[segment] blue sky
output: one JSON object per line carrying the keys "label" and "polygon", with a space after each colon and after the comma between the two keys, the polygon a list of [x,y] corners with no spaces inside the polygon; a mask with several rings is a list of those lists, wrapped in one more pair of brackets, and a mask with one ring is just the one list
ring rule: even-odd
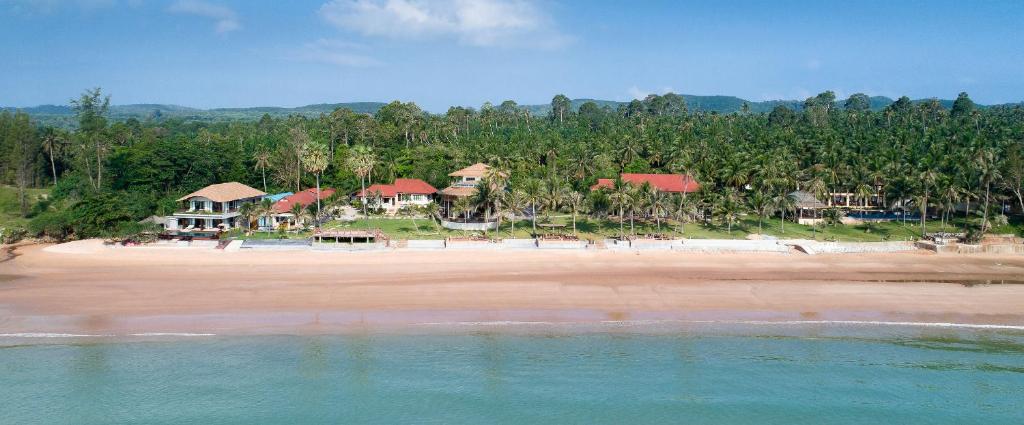
{"label": "blue sky", "polygon": [[225,1],[207,0],[0,0],[0,105],[27,106],[50,103],[63,104],[86,88],[101,86],[116,103],[169,103],[198,107],[281,106],[358,101],[413,101],[428,110],[443,111],[450,105],[474,105],[511,99],[523,104],[549,102],[553,94],[625,101],[648,93],[727,94],[754,100],[803,98],[828,89],[842,97],[861,91],[872,95],[951,98],[965,90],[980,104],[1024,101],[1024,1],[773,1],[701,2],[694,1],[386,0]]}

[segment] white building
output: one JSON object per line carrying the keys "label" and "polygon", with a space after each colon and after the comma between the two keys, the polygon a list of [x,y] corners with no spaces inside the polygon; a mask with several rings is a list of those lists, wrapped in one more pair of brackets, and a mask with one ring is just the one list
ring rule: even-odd
{"label": "white building", "polygon": [[242,225],[239,209],[243,204],[259,202],[265,193],[243,184],[234,182],[211,185],[178,199],[182,204],[183,208],[167,218],[167,230],[207,231],[219,229],[225,230]]}

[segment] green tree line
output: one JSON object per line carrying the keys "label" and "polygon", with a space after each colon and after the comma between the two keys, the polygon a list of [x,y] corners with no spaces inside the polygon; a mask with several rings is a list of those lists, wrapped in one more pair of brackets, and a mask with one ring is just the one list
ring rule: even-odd
{"label": "green tree line", "polygon": [[77,127],[70,131],[36,125],[25,113],[0,112],[0,183],[19,189],[53,187],[48,198],[33,203],[21,196],[20,213],[30,219],[29,232],[58,238],[94,236],[131,229],[136,221],[152,214],[168,214],[177,207],[174,199],[209,184],[236,180],[271,193],[317,186],[334,187],[344,194],[398,177],[420,178],[439,188],[449,184],[448,172],[481,161],[502,170],[514,193],[542,204],[541,191],[582,194],[586,200],[551,204],[565,212],[571,203],[594,214],[611,213],[624,222],[633,218],[622,192],[591,194],[588,189],[599,178],[614,178],[620,173],[688,173],[703,186],[688,199],[669,199],[645,204],[646,216],[657,220],[673,211],[688,210],[687,218],[711,217],[730,226],[740,214],[788,215],[786,194],[799,188],[823,198],[830,192],[856,193],[859,203],[877,197],[885,208],[924,211],[948,217],[956,205],[967,204],[968,216],[984,229],[1011,203],[1024,210],[1024,110],[1019,106],[978,108],[964,92],[948,110],[937,101],[913,102],[904,96],[879,112],[871,110],[868,96],[857,93],[842,101],[829,91],[807,99],[799,112],[781,105],[768,113],[751,113],[747,107],[733,114],[689,113],[682,95],[654,95],[612,108],[588,102],[575,109],[563,94],[552,98],[550,115],[535,116],[512,101],[475,108],[453,107],[443,114],[428,114],[413,103],[393,101],[372,115],[341,109],[313,118],[295,115],[283,118],[264,116],[257,121],[212,123],[179,120],[111,122],[106,115],[111,101],[97,88],[74,99]]}

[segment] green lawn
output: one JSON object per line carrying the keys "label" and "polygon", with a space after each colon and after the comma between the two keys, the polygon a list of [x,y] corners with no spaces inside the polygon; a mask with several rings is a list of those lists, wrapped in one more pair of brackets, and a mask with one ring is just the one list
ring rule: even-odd
{"label": "green lawn", "polygon": [[[781,238],[810,239],[861,242],[910,240],[920,238],[920,227],[918,222],[891,222],[866,225],[820,225],[813,228],[788,221],[784,224],[777,218],[764,220],[761,233]],[[428,219],[417,219],[414,226],[413,221],[408,219],[372,218],[368,221],[361,219],[351,223],[332,222],[324,226],[329,229],[379,229],[394,239],[440,239],[450,236],[467,236],[478,232],[454,231],[435,227]],[[748,216],[734,224],[730,233],[725,225],[718,224],[688,223],[680,234],[677,222],[662,223],[660,233],[654,221],[633,221],[636,234],[659,233],[695,239],[744,239],[749,234],[758,232],[757,217]],[[619,221],[613,220],[577,217],[577,232],[580,237],[586,239],[600,239],[619,236]],[[514,235],[511,230],[512,226],[509,220],[504,221],[499,231],[491,232],[490,236],[500,238],[530,238],[532,233],[530,220],[517,219]],[[572,233],[571,216],[556,216],[549,219],[538,218],[538,223],[565,224],[564,228],[553,230],[538,229],[539,233]],[[1024,225],[1018,217],[1012,224],[994,229],[994,233],[1013,233],[1024,236]],[[928,221],[928,232],[941,230],[941,224],[936,221]],[[962,222],[955,222],[947,226],[947,231],[959,231]],[[630,225],[627,219],[623,227],[626,234],[631,234]]]}
{"label": "green lawn", "polygon": [[[791,221],[782,222],[778,217],[763,221],[761,233],[779,238],[828,240],[854,242],[900,241],[920,238],[920,226],[918,222],[890,222],[867,225],[821,225],[814,227],[797,224]],[[360,219],[353,222],[331,222],[324,225],[324,229],[337,230],[352,230],[379,229],[393,239],[438,239],[484,234],[480,232],[468,232],[448,230],[426,218],[418,219],[373,217],[368,220]],[[659,231],[655,222],[634,220],[635,234],[648,234],[659,233],[693,239],[744,239],[749,234],[758,233],[758,219],[753,216],[747,216],[733,225],[731,233],[725,225],[714,223],[686,223],[681,234],[677,221],[663,222]],[[615,220],[577,217],[577,235],[584,239],[600,239],[616,237],[620,234],[619,222]],[[511,220],[505,220],[498,232],[490,232],[489,236],[497,238],[532,238],[531,220],[517,218],[513,234]],[[538,217],[538,223],[563,224],[564,228],[552,229],[537,228],[539,233],[572,233],[571,216],[561,215],[552,217]],[[308,238],[311,232],[255,232],[246,238],[257,239]],[[1024,237],[1024,217],[1014,217],[1010,224],[995,228],[993,233],[1004,234],[1009,232]],[[946,231],[957,232],[962,230],[963,220],[958,219],[947,225]],[[941,223],[930,220],[927,224],[929,233],[942,230]],[[629,221],[625,220],[622,226],[626,235],[631,234]],[[229,236],[241,237],[241,232]]]}

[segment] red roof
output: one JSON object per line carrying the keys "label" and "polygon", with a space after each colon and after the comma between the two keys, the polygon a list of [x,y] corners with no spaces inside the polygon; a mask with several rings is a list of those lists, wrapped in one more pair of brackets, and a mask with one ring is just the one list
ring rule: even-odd
{"label": "red roof", "polygon": [[[367,188],[365,194],[372,194],[379,191],[382,197],[394,197],[400,194],[421,194],[428,195],[436,193],[437,189],[432,186],[428,183],[419,179],[399,178],[392,184],[374,184]],[[361,190],[356,196],[365,196]]]}
{"label": "red roof", "polygon": [[[299,204],[305,206],[312,204],[316,202],[316,188],[311,188],[288,196],[274,203],[272,207],[273,211],[278,214],[290,212],[295,204]],[[321,200],[328,198],[335,193],[335,189],[331,188],[321,188],[320,195]]]}
{"label": "red roof", "polygon": [[[639,185],[645,183],[649,183],[660,191],[672,193],[692,193],[698,191],[700,186],[693,178],[688,175],[680,174],[638,174],[624,173],[620,175],[623,182]],[[603,188],[611,189],[614,188],[615,179],[598,179],[598,183],[591,187],[591,190],[597,190]]]}

